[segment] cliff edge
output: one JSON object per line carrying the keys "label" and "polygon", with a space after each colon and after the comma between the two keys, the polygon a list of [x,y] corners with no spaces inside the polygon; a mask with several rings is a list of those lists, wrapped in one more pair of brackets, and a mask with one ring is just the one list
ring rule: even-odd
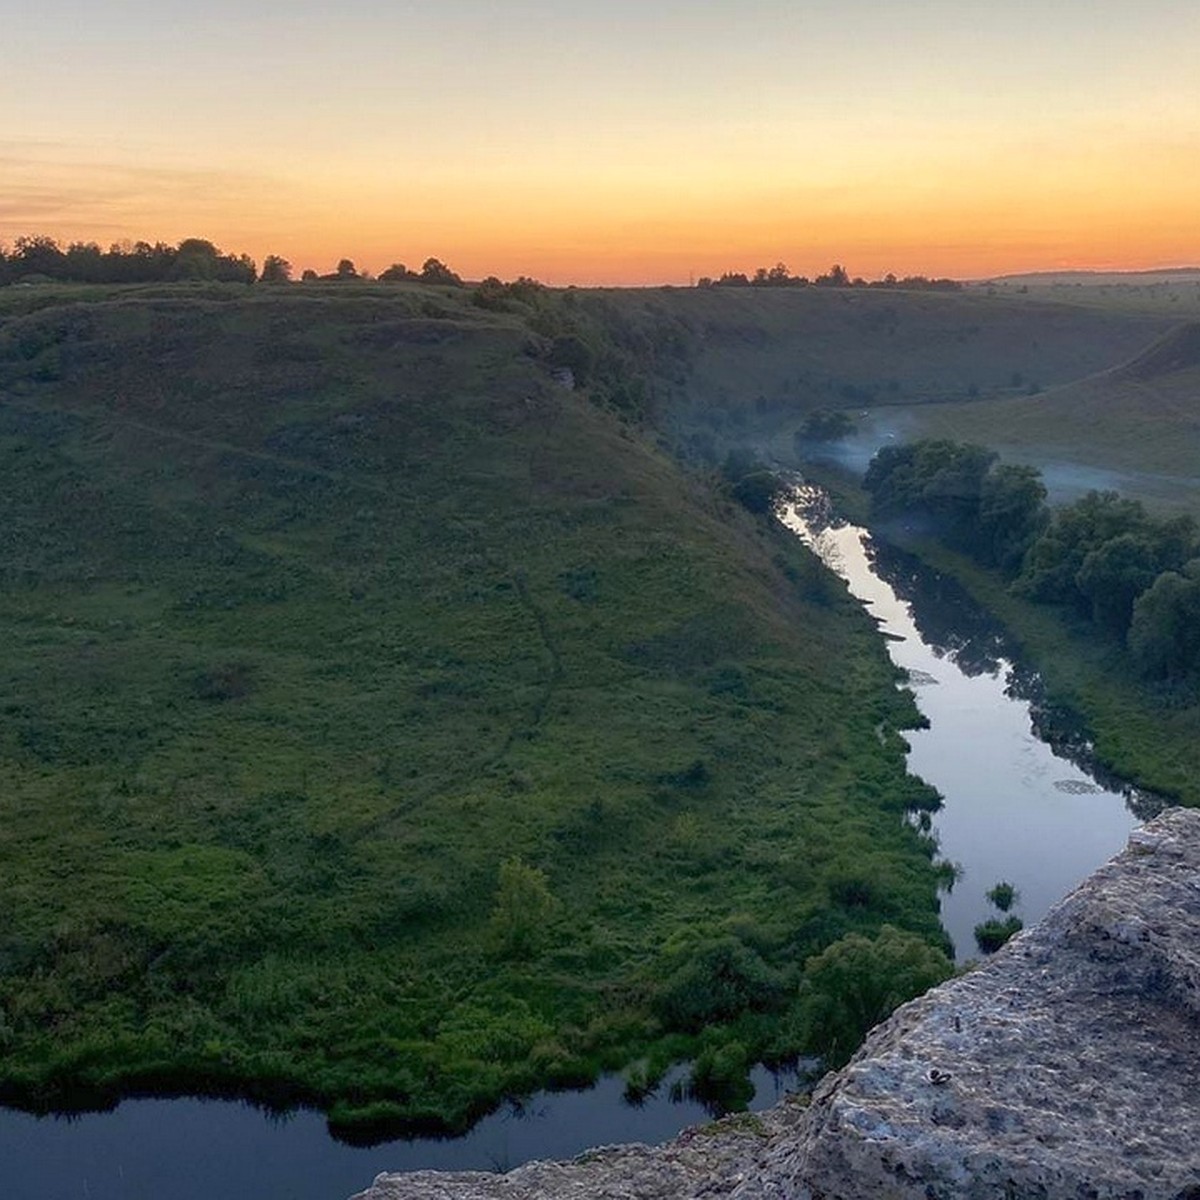
{"label": "cliff edge", "polygon": [[730,1196],[735,1200],[1034,1200],[1200,1200],[1200,811],[1174,809],[1134,832],[1126,849],[985,964],[904,1006],[873,1031],[850,1064],[822,1080],[808,1105],[788,1101],[765,1114],[737,1117],[685,1133],[661,1147],[626,1146],[602,1148],[567,1163],[530,1163],[504,1175],[428,1172],[382,1176],[355,1200],[530,1200],[537,1198],[629,1200]]}

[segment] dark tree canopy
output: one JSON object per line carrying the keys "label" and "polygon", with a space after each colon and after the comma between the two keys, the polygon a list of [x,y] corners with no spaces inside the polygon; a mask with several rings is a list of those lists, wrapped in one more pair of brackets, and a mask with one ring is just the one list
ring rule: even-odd
{"label": "dark tree canopy", "polygon": [[0,250],[0,285],[37,281],[118,284],[198,280],[216,282],[254,283],[257,274],[254,262],[248,256],[223,254],[211,241],[198,238],[186,239],[174,247],[161,243],[138,242],[115,244],[105,251],[95,242],[74,242],[64,249],[52,238],[38,235],[17,238],[10,253]]}
{"label": "dark tree canopy", "polygon": [[428,284],[437,284],[451,286],[460,286],[462,282],[461,278],[447,266],[437,258],[431,257],[424,262],[420,275],[421,281]]}
{"label": "dark tree canopy", "polygon": [[292,264],[278,255],[268,255],[264,261],[260,277],[260,282],[267,283],[285,283],[291,280]]}
{"label": "dark tree canopy", "polygon": [[1041,475],[1032,467],[997,463],[993,454],[979,447],[929,440],[884,448],[873,459],[863,480],[875,513],[882,517],[918,515],[952,546],[1014,579],[1013,588],[1033,601],[1061,606],[1099,631],[1127,645],[1136,668],[1153,679],[1180,679],[1200,672],[1200,534],[1191,516],[1162,519],[1150,515],[1140,503],[1111,492],[1093,492],[1051,513]]}

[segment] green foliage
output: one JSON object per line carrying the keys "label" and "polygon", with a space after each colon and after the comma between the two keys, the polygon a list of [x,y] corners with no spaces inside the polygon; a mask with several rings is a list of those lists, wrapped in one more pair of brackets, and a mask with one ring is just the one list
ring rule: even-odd
{"label": "green foliage", "polygon": [[1173,680],[1200,675],[1200,559],[1193,559],[1181,572],[1165,571],[1134,602],[1128,641],[1131,654],[1142,673],[1153,678]]}
{"label": "green foliage", "polygon": [[547,360],[552,367],[565,368],[571,371],[577,383],[586,383],[593,363],[593,352],[584,340],[575,334],[567,334],[555,338],[549,350]]}
{"label": "green foliage", "polygon": [[697,1098],[719,1111],[743,1111],[754,1095],[754,1086],[748,1075],[753,1061],[747,1048],[742,1042],[734,1040],[717,1046],[703,1049],[693,1062],[689,1080],[689,1091]]}
{"label": "green foliage", "polygon": [[[658,379],[682,364],[687,331],[666,315],[643,328],[610,318],[609,302],[508,284],[504,310],[480,309],[469,293],[361,280],[251,289],[212,282],[131,289],[10,289],[0,295],[0,468],[4,471],[0,689],[0,1009],[4,1017],[0,1086],[48,1102],[74,1088],[212,1088],[334,1107],[343,1122],[463,1125],[503,1097],[645,1059],[657,1066],[738,1042],[746,1059],[802,1049],[782,1020],[797,963],[851,929],[873,932],[884,918],[937,939],[936,876],[925,841],[898,817],[908,785],[899,736],[877,736],[915,720],[870,623],[795,540],[735,509],[706,481],[685,476],[615,407],[619,393],[651,410]],[[574,331],[593,351],[588,394],[557,387],[547,371],[546,346]],[[877,885],[865,904],[832,902],[827,867],[844,859]],[[712,978],[686,978],[687,949],[736,942]],[[686,1032],[665,1031],[657,998],[671,983]]]}
{"label": "green foliage", "polygon": [[778,503],[784,491],[784,484],[774,473],[766,470],[760,470],[744,475],[733,484],[732,493],[735,499],[750,512],[758,514],[766,514],[772,512]]}
{"label": "green foliage", "polygon": [[974,933],[977,946],[984,953],[993,953],[1000,948],[1012,937],[1023,928],[1023,923],[1016,915],[1001,919],[991,919],[975,926]]}
{"label": "green foliage", "polygon": [[[949,545],[1016,578],[1016,590],[1033,600],[1066,606],[1121,643],[1128,639],[1135,661],[1145,674],[1162,678],[1183,678],[1197,669],[1194,641],[1184,630],[1190,605],[1190,589],[1179,574],[1200,548],[1196,524],[1188,515],[1166,520],[1150,516],[1140,503],[1111,492],[1092,492],[1050,514],[1045,505],[1046,491],[1037,472],[1029,467],[995,465],[993,455],[978,448],[935,439],[883,448],[873,459],[862,482],[877,517],[911,514],[930,519],[933,532]],[[1139,601],[1167,573],[1181,582],[1167,582],[1143,608],[1135,637],[1131,629]]]}
{"label": "green foliage", "polygon": [[558,905],[550,890],[546,874],[515,857],[500,863],[498,884],[488,924],[488,937],[494,952],[505,958],[528,958],[547,941],[548,926],[558,909]]}
{"label": "green foliage", "polygon": [[780,501],[785,491],[785,485],[782,479],[762,464],[753,451],[745,448],[734,448],[729,451],[722,468],[722,474],[730,485],[731,495],[750,512],[760,515],[771,513]]}
{"label": "green foliage", "polygon": [[952,545],[967,552],[981,562],[1015,575],[1030,547],[1049,521],[1045,488],[1037,471],[1029,467],[997,463],[996,455],[982,447],[941,440],[924,440],[901,445],[884,447],[871,462],[862,485],[872,498],[872,512],[879,518],[911,513],[931,521],[935,531]]}
{"label": "green foliage", "polygon": [[979,545],[977,555],[985,564],[995,566],[1007,575],[1016,575],[1026,553],[1049,521],[1050,515],[1046,504],[1047,492],[1039,473],[1032,467],[1009,464],[996,464],[981,480],[979,504]]}
{"label": "green foliage", "polygon": [[779,1005],[785,993],[782,977],[770,968],[756,951],[732,936],[694,950],[666,982],[657,1000],[658,1010],[669,1027],[686,1032],[697,1032],[710,1025],[732,1021],[748,1011],[761,1011]]}
{"label": "green foliage", "polygon": [[797,443],[838,441],[854,433],[856,426],[851,416],[843,410],[820,408],[808,414],[795,436]]}
{"label": "green foliage", "polygon": [[954,968],[946,955],[915,935],[886,924],[874,938],[852,932],[834,943],[805,963],[800,1003],[810,1048],[824,1057],[829,1067],[841,1066],[857,1048],[867,1031],[888,1016],[896,1007],[950,977]]}
{"label": "green foliage", "polygon": [[1005,880],[994,885],[986,894],[988,901],[1002,912],[1008,912],[1019,897],[1019,893],[1013,885]]}
{"label": "green foliage", "polygon": [[944,536],[954,544],[970,543],[977,537],[983,481],[996,461],[996,455],[982,447],[941,440],[926,440],[906,444],[885,446],[872,459],[863,481],[863,487],[872,496],[872,508],[877,516],[885,517],[914,512],[923,514],[936,521]]}
{"label": "green foliage", "polygon": [[1179,571],[1198,548],[1196,526],[1188,516],[1165,521],[1150,517],[1140,503],[1121,498],[1116,494],[1091,492],[1078,502],[1058,510],[1051,525],[1030,550],[1018,584],[1024,594],[1038,600],[1066,605],[1088,615],[1097,626],[1123,640],[1129,630],[1136,602],[1163,572]]}

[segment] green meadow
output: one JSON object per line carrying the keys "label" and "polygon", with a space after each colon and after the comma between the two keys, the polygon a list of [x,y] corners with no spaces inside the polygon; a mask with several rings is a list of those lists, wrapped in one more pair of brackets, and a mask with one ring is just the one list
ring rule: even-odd
{"label": "green meadow", "polygon": [[[807,550],[735,502],[717,473],[679,467],[661,448],[651,420],[687,359],[668,339],[639,339],[584,312],[570,293],[473,298],[464,290],[359,285],[250,290],[232,285],[10,289],[0,294],[0,912],[0,1096],[29,1108],[103,1104],[126,1092],[211,1092],[321,1105],[348,1135],[401,1128],[459,1129],[507,1095],[585,1082],[602,1069],[626,1069],[635,1092],[680,1058],[697,1060],[699,1082],[735,1096],[748,1063],[814,1049],[844,1057],[862,1031],[830,1019],[849,988],[837,958],[904,966],[909,995],[944,974],[931,843],[901,817],[934,801],[904,770],[901,729],[916,719],[869,621]],[[858,969],[873,1016],[900,1000]]]}
{"label": "green meadow", "polygon": [[[842,411],[857,423],[899,412],[995,443],[1041,416],[1068,429],[1066,399],[1119,385],[1176,386],[1181,346],[1165,303],[1124,306],[974,289],[950,294],[859,289],[558,291],[523,284],[474,288],[355,283],[38,287],[0,289],[0,912],[0,1099],[35,1109],[105,1104],[128,1092],[215,1093],[321,1106],[345,1137],[462,1128],[503,1099],[623,1070],[633,1097],[686,1060],[696,1089],[718,1103],[742,1102],[748,1065],[813,1052],[841,1062],[873,1021],[950,970],[937,914],[936,846],[903,816],[938,800],[904,771],[903,729],[918,720],[871,623],[832,574],[764,514],[742,480],[757,450],[785,459],[810,415]],[[924,551],[959,574],[1018,633],[1055,695],[1090,721],[1101,756],[1132,779],[1192,799],[1194,711],[1121,679],[1121,652],[1010,595],[1001,581],[931,542]],[[1119,400],[1077,445],[1128,444]],[[1164,447],[1185,434],[1190,410],[1174,408]]]}

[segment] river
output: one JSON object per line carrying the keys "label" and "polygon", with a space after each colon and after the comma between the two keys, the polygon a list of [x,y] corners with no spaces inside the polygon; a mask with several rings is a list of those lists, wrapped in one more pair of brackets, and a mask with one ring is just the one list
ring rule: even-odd
{"label": "river", "polygon": [[[946,800],[931,822],[943,856],[961,869],[953,889],[942,896],[942,918],[960,959],[975,956],[974,925],[999,914],[985,894],[998,881],[1010,882],[1019,894],[1013,911],[1028,924],[1119,848],[1153,802],[1102,779],[1086,766],[1087,744],[1055,750],[1034,731],[1046,721],[1037,704],[1037,679],[1013,667],[1002,632],[953,582],[884,545],[875,546],[862,528],[833,521],[820,493],[807,489],[783,520],[836,570],[879,623],[893,661],[904,670],[930,728],[908,732],[910,769],[938,789]],[[378,1171],[427,1168],[498,1170],[538,1157],[568,1157],[593,1145],[624,1141],[661,1141],[709,1116],[702,1106],[666,1085],[639,1107],[625,1103],[621,1078],[609,1076],[588,1092],[543,1094],[489,1116],[462,1139],[398,1141],[364,1149],[333,1141],[320,1114],[304,1111],[280,1118],[243,1103],[189,1099],[128,1100],[109,1113],[40,1118],[0,1109],[0,1195],[6,1200],[144,1200],[169,1194],[173,1200],[267,1200],[340,1200],[367,1186]],[[792,1081],[758,1069],[753,1107],[772,1105]]]}
{"label": "river", "polygon": [[[0,1200],[214,1200],[343,1200],[366,1187],[380,1171],[430,1169],[498,1171],[541,1157],[568,1158],[598,1144],[665,1141],[684,1127],[712,1119],[701,1103],[680,1095],[670,1078],[637,1107],[625,1101],[621,1077],[608,1075],[589,1091],[538,1094],[523,1105],[509,1105],[481,1121],[463,1138],[399,1140],[365,1148],[334,1141],[321,1114],[305,1110],[280,1117],[240,1102],[189,1098],[127,1100],[110,1112],[43,1118],[0,1108]],[[751,1108],[772,1107],[795,1083],[795,1077],[757,1068],[752,1077],[757,1089]]]}
{"label": "river", "polygon": [[1088,762],[1088,744],[1077,739],[1044,740],[1040,732],[1051,723],[1058,732],[1070,727],[1064,719],[1043,709],[1038,678],[1013,662],[1004,631],[954,581],[887,544],[876,544],[864,528],[834,519],[820,490],[802,488],[782,519],[838,573],[878,623],[893,662],[903,670],[929,727],[906,732],[909,770],[940,791],[945,803],[931,820],[942,858],[958,867],[958,879],[941,900],[941,917],[960,961],[977,956],[975,925],[1005,916],[988,900],[987,891],[1001,881],[1014,885],[1018,898],[1010,911],[1030,925],[1093,870],[1125,846],[1129,832],[1156,808],[1155,798],[1122,786]]}

